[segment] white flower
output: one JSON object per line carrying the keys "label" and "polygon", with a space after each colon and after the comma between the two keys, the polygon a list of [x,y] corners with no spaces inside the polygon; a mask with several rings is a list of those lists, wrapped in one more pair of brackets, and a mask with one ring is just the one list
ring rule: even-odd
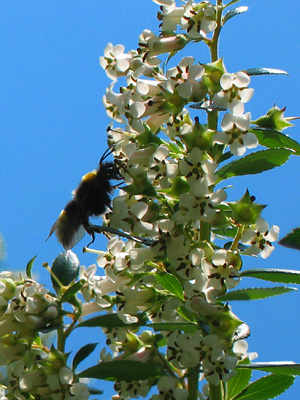
{"label": "white flower", "polygon": [[167,81],[162,84],[163,88],[172,93],[174,93],[175,88],[180,96],[186,99],[193,98],[199,93],[201,93],[201,90],[199,80],[202,76],[204,72],[204,67],[198,64],[194,65],[194,61],[195,61],[193,57],[185,57],[179,62],[178,66],[172,68],[167,71],[166,74]]}
{"label": "white flower", "polygon": [[217,27],[216,18],[216,14],[214,6],[207,1],[204,1],[200,3],[194,3],[193,0],[188,0],[184,7],[184,14],[181,21],[182,28],[186,30],[189,37],[194,38],[198,38],[205,37],[207,33],[211,32]]}
{"label": "white flower", "polygon": [[212,160],[208,155],[203,153],[198,147],[194,147],[188,155],[184,159],[180,161],[179,166],[180,173],[185,176],[189,183],[192,185],[201,178],[205,178],[209,185],[215,183],[217,176],[213,174],[218,164]]}
{"label": "white flower", "polygon": [[178,380],[172,377],[166,376],[164,376],[159,379],[157,385],[160,395],[153,395],[151,399],[154,400],[163,400],[170,399],[179,400],[186,400],[188,397],[188,392],[186,389],[178,387]]}
{"label": "white flower", "polygon": [[222,249],[214,252],[212,257],[211,262],[206,259],[203,260],[202,265],[203,271],[208,275],[209,281],[211,286],[218,290],[222,290],[225,282],[227,287],[229,289],[236,287],[239,283],[239,279],[237,279],[238,273],[234,266],[232,264],[232,254],[226,250]]}
{"label": "white flower", "polygon": [[221,126],[223,132],[218,132],[214,135],[213,140],[217,143],[222,144],[229,145],[231,152],[237,156],[240,156],[244,154],[247,148],[255,148],[258,144],[258,140],[256,136],[252,133],[247,131],[250,129],[251,116],[249,112],[245,114],[235,115],[226,113],[222,121]]}
{"label": "white flower", "polygon": [[227,73],[223,74],[220,80],[220,84],[223,90],[214,95],[212,100],[215,104],[229,109],[234,115],[238,115],[243,114],[244,110],[244,103],[248,102],[251,98],[254,92],[253,88],[248,88],[250,81],[249,75],[241,71],[235,74]]}
{"label": "white flower", "polygon": [[215,213],[215,207],[219,204],[226,199],[227,196],[223,189],[220,189],[210,193],[208,187],[208,182],[203,178],[195,182],[189,193],[185,193],[179,196],[179,208],[173,216],[173,220],[179,223],[185,223],[191,220],[201,220],[210,221],[214,217]]}
{"label": "white flower", "polygon": [[126,75],[130,67],[130,60],[132,59],[132,55],[124,53],[125,49],[123,45],[119,44],[114,47],[112,43],[108,43],[104,51],[104,56],[101,56],[99,61],[101,66],[106,72],[107,76],[114,81],[117,77]]}
{"label": "white flower", "polygon": [[274,249],[272,243],[278,239],[279,231],[279,226],[273,225],[270,229],[268,223],[260,216],[255,222],[255,226],[248,229],[244,232],[241,238],[241,241],[243,244],[250,245],[243,253],[249,255],[259,255],[263,258],[267,258],[271,254]]}

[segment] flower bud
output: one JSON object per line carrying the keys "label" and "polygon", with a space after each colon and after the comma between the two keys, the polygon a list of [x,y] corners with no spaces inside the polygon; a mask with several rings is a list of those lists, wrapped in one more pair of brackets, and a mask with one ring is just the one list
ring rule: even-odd
{"label": "flower bud", "polygon": [[[263,128],[267,128],[279,131],[282,131],[288,127],[290,127],[294,125],[287,121],[291,118],[285,118],[284,115],[286,108],[280,109],[278,107],[274,106],[263,116],[254,121],[251,122],[256,125]],[[290,119],[294,119],[293,117]]]}
{"label": "flower bud", "polygon": [[245,225],[249,225],[254,224],[256,220],[261,214],[266,205],[259,204],[254,202],[255,198],[252,196],[250,196],[248,189],[247,189],[243,197],[239,201],[235,202],[228,202],[229,207],[230,207],[232,212],[232,216],[236,223]]}

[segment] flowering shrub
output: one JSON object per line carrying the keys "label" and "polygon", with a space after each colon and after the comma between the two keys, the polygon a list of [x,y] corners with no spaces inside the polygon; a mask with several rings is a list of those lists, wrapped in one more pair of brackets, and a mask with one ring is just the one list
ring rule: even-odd
{"label": "flowering shrub", "polygon": [[[178,6],[175,0],[154,0],[159,6],[159,34],[144,29],[139,38],[137,49],[127,53],[122,45],[108,44],[99,62],[112,81],[102,99],[110,121],[108,139],[123,183],[103,219],[104,227],[89,226],[91,232],[105,231],[109,238],[106,250],[85,250],[97,253],[97,265],[81,267],[71,249],[59,255],[50,268],[55,292],[51,292],[31,278],[32,260],[28,265],[25,277],[0,276],[0,364],[6,367],[7,379],[3,380],[2,399],[86,399],[101,392],[88,386],[84,378],[115,380],[116,400],[144,397],[152,400],[183,399],[237,400],[245,398],[268,399],[277,396],[290,386],[299,370],[299,365],[278,363],[262,364],[251,363],[256,353],[248,354],[245,339],[250,335],[250,328],[234,314],[228,302],[237,299],[256,299],[287,292],[292,289],[284,287],[237,290],[240,281],[248,276],[275,282],[300,283],[299,275],[296,271],[256,270],[243,270],[243,256],[267,258],[274,249],[274,242],[278,239],[279,229],[276,225],[270,226],[262,217],[265,206],[255,202],[255,197],[247,191],[237,202],[227,202],[226,180],[235,176],[261,173],[285,163],[291,155],[300,155],[300,145],[281,131],[291,125],[283,110],[274,107],[264,116],[254,122],[246,108],[254,93],[250,86],[252,75],[280,74],[284,71],[262,68],[233,72],[226,71],[225,61],[218,54],[219,33],[230,19],[246,11],[247,7],[231,8],[238,0],[227,3],[189,0]],[[90,343],[81,348],[71,362],[64,345],[74,329],[85,327],[101,327],[106,337],[106,344],[100,352],[98,364],[78,373],[77,366],[95,350],[96,343]],[[208,47],[210,60],[199,60],[182,54],[190,43]],[[250,384],[252,368],[274,373]],[[47,339],[48,332],[57,333],[50,347]],[[263,389],[269,386],[273,390],[266,394]]]}

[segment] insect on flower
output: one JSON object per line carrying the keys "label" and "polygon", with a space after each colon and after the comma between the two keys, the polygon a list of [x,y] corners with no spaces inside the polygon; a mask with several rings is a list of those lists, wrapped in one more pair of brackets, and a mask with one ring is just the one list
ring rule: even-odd
{"label": "insect on flower", "polygon": [[84,236],[86,232],[91,235],[93,239],[91,243],[94,241],[94,232],[89,227],[90,225],[89,216],[98,216],[104,213],[111,205],[111,200],[110,196],[114,188],[110,181],[122,179],[117,168],[116,162],[103,162],[112,152],[111,147],[105,151],[100,160],[98,168],[84,175],[78,187],[73,192],[73,199],[69,201],[50,230],[48,238],[55,232],[58,240],[66,250],[73,248]]}

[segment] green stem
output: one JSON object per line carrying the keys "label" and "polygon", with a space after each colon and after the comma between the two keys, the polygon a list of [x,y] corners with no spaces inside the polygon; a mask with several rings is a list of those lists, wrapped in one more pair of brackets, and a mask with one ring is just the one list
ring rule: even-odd
{"label": "green stem", "polygon": [[210,393],[210,400],[223,400],[223,389],[221,381],[217,386],[210,384],[209,383]]}
{"label": "green stem", "polygon": [[211,61],[213,62],[217,61],[219,57],[218,54],[219,40],[220,32],[222,28],[222,15],[223,7],[222,0],[217,0],[217,11],[216,20],[217,26],[214,32],[214,34],[209,46],[211,55]]}
{"label": "green stem", "polygon": [[199,372],[199,368],[190,368],[188,371],[189,376],[188,377],[188,384],[189,396],[187,400],[197,400],[198,398],[198,390]]}

